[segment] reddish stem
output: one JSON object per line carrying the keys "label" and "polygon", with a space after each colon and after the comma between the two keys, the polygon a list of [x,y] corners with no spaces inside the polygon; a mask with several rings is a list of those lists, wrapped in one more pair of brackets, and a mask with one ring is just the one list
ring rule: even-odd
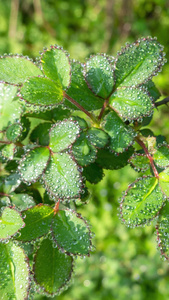
{"label": "reddish stem", "polygon": [[59,210],[60,200],[60,198],[55,205],[54,210],[54,215],[56,215],[56,214]]}
{"label": "reddish stem", "polygon": [[78,108],[82,111],[90,118],[94,121],[95,121],[94,118],[94,116],[90,113],[82,106],[78,103],[72,98],[64,92],[63,95],[64,97]]}
{"label": "reddish stem", "polygon": [[104,102],[103,106],[99,115],[98,119],[101,120],[103,114],[106,107],[107,107],[109,100],[110,99],[106,99]]}
{"label": "reddish stem", "polygon": [[148,151],[148,150],[143,142],[142,142],[137,136],[136,141],[143,149],[146,155],[150,162],[150,164],[152,168],[154,175],[158,180],[159,176],[159,175],[157,170],[154,164],[153,158],[152,157]]}

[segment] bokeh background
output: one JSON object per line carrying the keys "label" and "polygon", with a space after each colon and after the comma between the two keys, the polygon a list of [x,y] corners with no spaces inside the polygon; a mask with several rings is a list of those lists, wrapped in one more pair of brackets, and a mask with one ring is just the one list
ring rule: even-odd
{"label": "bokeh background", "polygon": [[[0,0],[0,56],[4,53],[22,53],[33,58],[37,57],[44,46],[48,47],[52,44],[59,44],[70,53],[70,57],[84,62],[90,54],[104,52],[113,55],[127,42],[133,42],[141,36],[156,36],[158,40],[164,47],[169,62],[169,0],[163,0],[30,0]],[[88,204],[78,210],[90,221],[92,230],[95,234],[93,241],[95,249],[90,258],[77,259],[73,279],[73,284],[62,294],[51,299],[66,300],[145,300],[149,299],[158,300],[169,300],[169,271],[168,264],[160,258],[160,254],[156,246],[156,236],[154,232],[154,222],[149,226],[142,228],[130,229],[121,224],[118,217],[118,199],[127,187],[138,175],[129,166],[117,171],[106,171],[103,180],[97,185],[88,185],[92,195]],[[162,134],[166,136],[169,143],[169,108],[164,106],[154,113],[154,118],[150,125],[155,134]],[[163,97],[169,96],[169,63],[164,66],[163,70],[154,80]],[[49,299],[44,295],[35,295],[33,299],[38,300]]]}

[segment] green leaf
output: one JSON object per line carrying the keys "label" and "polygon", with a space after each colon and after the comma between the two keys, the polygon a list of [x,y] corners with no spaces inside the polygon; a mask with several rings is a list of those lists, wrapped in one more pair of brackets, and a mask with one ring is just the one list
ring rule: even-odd
{"label": "green leaf", "polygon": [[3,157],[9,160],[12,160],[13,159],[16,148],[16,145],[12,143],[10,144],[5,145],[1,151]]}
{"label": "green leaf", "polygon": [[52,235],[58,247],[63,249],[68,253],[70,253],[76,255],[89,255],[89,253],[91,249],[91,243],[90,241],[91,239],[89,227],[86,221],[82,218],[80,214],[78,214],[71,210],[68,209],[64,210],[59,210],[55,216],[54,216],[51,229],[52,229]]}
{"label": "green leaf", "polygon": [[149,96],[146,91],[140,88],[125,88],[117,90],[111,95],[109,102],[110,106],[110,107],[114,109],[124,120],[131,120],[136,119],[141,120],[142,116],[147,116],[152,114],[153,106],[153,104]]}
{"label": "green leaf", "polygon": [[97,151],[96,149],[91,143],[84,132],[80,136],[75,142],[72,147],[73,153],[74,156],[77,161],[81,166],[85,166],[95,161],[97,153]]}
{"label": "green leaf", "polygon": [[79,171],[78,170],[78,166],[70,155],[66,153],[54,153],[51,158],[51,161],[50,161],[44,174],[43,173],[43,178],[45,186],[51,196],[52,196],[56,199],[57,198],[66,199],[78,197],[80,193],[82,184],[81,181],[81,176]]}
{"label": "green leaf", "polygon": [[120,85],[121,86],[135,86],[140,85],[151,79],[152,77],[160,71],[162,66],[165,62],[164,53],[162,52],[163,48],[155,39],[151,38],[143,38],[130,45],[129,44],[124,48],[122,50],[118,55],[115,72],[116,83],[116,87]]}
{"label": "green leaf", "polygon": [[101,55],[91,56],[90,58],[86,63],[84,71],[85,73],[85,78],[89,87],[95,94],[104,99],[107,99],[110,95],[113,89],[114,84],[113,67],[109,61],[106,56]]}
{"label": "green leaf", "polygon": [[32,131],[30,135],[30,141],[37,144],[44,146],[48,146],[49,144],[49,131],[52,125],[52,124],[48,122],[43,122],[45,123],[41,123],[35,127]]}
{"label": "green leaf", "polygon": [[119,169],[127,165],[128,164],[128,160],[133,153],[134,151],[133,147],[129,147],[125,152],[121,153],[113,153],[108,149],[100,149],[97,154],[97,156],[96,163],[104,169],[108,169],[113,170]]}
{"label": "green leaf", "polygon": [[27,209],[33,206],[35,206],[35,202],[33,198],[29,195],[24,193],[15,194],[17,193],[11,193],[10,196],[11,201],[13,205],[18,209],[16,210],[22,211]]}
{"label": "green leaf", "polygon": [[169,202],[166,202],[165,206],[161,209],[158,219],[157,226],[156,225],[157,235],[157,239],[158,245],[160,249],[161,253],[165,258],[169,260]]}
{"label": "green leaf", "polygon": [[159,173],[159,184],[163,193],[169,198],[169,167],[167,168],[163,171],[164,172]]}
{"label": "green leaf", "polygon": [[109,145],[110,149],[116,152],[122,152],[127,148],[134,142],[134,138],[136,135],[135,131],[129,126],[125,125],[125,124],[120,118],[114,111],[111,111],[111,112],[107,114],[103,120],[102,125],[102,126],[104,129],[108,134],[110,138],[110,142]]}
{"label": "green leaf", "polygon": [[48,163],[50,155],[50,152],[48,148],[44,147],[38,147],[31,150],[27,152],[27,153],[20,162],[19,169],[19,171],[23,180],[28,183],[35,182],[40,176],[44,171]]}
{"label": "green leaf", "polygon": [[101,129],[92,127],[93,128],[88,129],[87,134],[87,136],[90,141],[94,146],[98,148],[102,148],[105,147],[108,142],[109,138],[108,134]]}
{"label": "green leaf", "polygon": [[12,173],[8,176],[3,177],[5,178],[0,178],[1,184],[2,184],[2,188],[0,185],[0,191],[3,193],[8,194],[14,191],[19,185],[21,181],[20,179],[20,175],[16,173]]}
{"label": "green leaf", "polygon": [[14,123],[19,120],[23,109],[23,107],[15,97],[17,91],[17,87],[15,86],[11,86],[0,83],[0,114],[1,118],[0,127],[0,131],[6,129],[9,125]]}
{"label": "green leaf", "polygon": [[20,124],[21,122],[22,130],[21,135],[20,135],[18,140],[21,141],[23,141],[27,136],[29,132],[30,128],[30,124],[31,124],[29,120],[29,119],[24,116],[22,118],[21,116]]}
{"label": "green leaf", "polygon": [[85,167],[83,167],[83,176],[85,176],[86,180],[90,182],[91,183],[96,184],[102,180],[104,175],[102,168],[96,163],[93,163]]}
{"label": "green leaf", "polygon": [[7,243],[9,244],[4,244],[0,243],[0,254],[1,252],[0,259],[0,291],[1,299],[6,300],[12,299],[19,300],[23,300],[27,299],[29,290],[29,268],[26,255],[22,249],[11,242]]}
{"label": "green leaf", "polygon": [[55,106],[60,102],[63,100],[63,92],[61,87],[56,85],[54,82],[47,78],[43,78],[35,77],[36,78],[31,78],[26,82],[23,85],[23,86],[20,91],[21,96],[24,100],[30,104],[41,106]]}
{"label": "green leaf", "polygon": [[[96,110],[101,108],[103,104],[103,100],[102,100],[98,97],[96,97],[88,87],[85,81],[83,74],[83,68],[81,64],[77,62],[72,62],[71,66],[72,72],[71,79],[71,83],[69,89],[67,90],[67,94],[87,110],[91,111],[92,110]],[[64,103],[69,107],[77,110],[77,107],[73,105],[69,102],[66,100]]]}
{"label": "green leaf", "polygon": [[161,145],[163,146],[159,146],[155,153],[154,152],[153,158],[157,166],[161,168],[169,167],[169,146],[167,145]]}
{"label": "green leaf", "polygon": [[23,220],[20,215],[17,211],[8,207],[5,207],[0,218],[0,239],[7,239],[9,238],[18,232],[18,230],[24,226],[24,224]]}
{"label": "green leaf", "polygon": [[35,76],[42,75],[42,73],[40,69],[30,60],[25,57],[13,56],[7,56],[0,58],[0,80],[11,84],[21,84],[25,81],[30,77]]}
{"label": "green leaf", "polygon": [[35,118],[48,121],[53,122],[60,120],[62,120],[66,118],[69,118],[71,113],[70,110],[65,108],[62,104],[58,104],[56,108],[51,109],[50,111],[48,110],[44,112],[41,111],[36,113],[35,112],[31,113],[27,113],[26,116],[31,118]]}
{"label": "green leaf", "polygon": [[17,240],[24,242],[35,240],[40,237],[47,234],[48,233],[50,229],[54,211],[50,206],[40,204],[38,205],[28,209],[23,212],[22,213],[23,218],[24,216],[25,227],[21,229],[19,238],[17,236]]}
{"label": "green leaf", "polygon": [[67,148],[72,144],[73,144],[76,139],[77,135],[79,134],[80,128],[78,125],[78,124],[71,120],[67,120],[54,124],[50,131],[50,143],[49,145],[50,147],[53,152],[58,152],[62,151]]}
{"label": "green leaf", "polygon": [[153,81],[151,80],[150,80],[141,86],[145,87],[147,89],[150,95],[153,99],[155,101],[159,99],[161,95],[159,91],[156,87]]}
{"label": "green leaf", "polygon": [[150,162],[146,155],[138,153],[135,153],[135,154],[131,156],[129,160],[128,160],[131,166],[135,168],[134,169],[138,171],[138,172],[143,171],[145,171],[149,169],[150,167]]}
{"label": "green leaf", "polygon": [[155,217],[162,206],[164,201],[164,196],[160,188],[158,183],[158,179],[154,177],[142,177],[129,186],[129,187],[126,191],[121,203],[120,208],[121,206],[121,216],[126,225],[132,227],[148,223]]}
{"label": "green leaf", "polygon": [[68,283],[69,283],[72,272],[73,264],[73,259],[72,257],[60,252],[58,249],[53,247],[53,244],[51,240],[47,239],[42,241],[40,247],[37,251],[35,256],[34,271],[34,277],[37,284],[47,293],[53,296],[59,293],[60,289],[67,288]]}
{"label": "green leaf", "polygon": [[7,128],[6,132],[6,136],[9,141],[15,142],[17,139],[21,134],[22,128],[21,124],[17,123],[15,123],[11,125]]}
{"label": "green leaf", "polygon": [[69,85],[70,83],[70,65],[68,56],[62,49],[58,47],[52,46],[50,50],[45,50],[45,51],[42,55],[41,60],[42,68],[46,76],[56,82],[57,85],[62,85],[65,90]]}

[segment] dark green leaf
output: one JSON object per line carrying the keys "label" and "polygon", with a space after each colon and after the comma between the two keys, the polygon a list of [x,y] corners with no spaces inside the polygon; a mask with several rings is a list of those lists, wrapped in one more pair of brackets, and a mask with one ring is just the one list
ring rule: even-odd
{"label": "dark green leaf", "polygon": [[76,163],[70,155],[66,153],[56,153],[54,154],[53,154],[45,172],[43,175],[45,186],[48,191],[53,197],[57,198],[66,199],[78,197],[81,190],[81,176]]}
{"label": "dark green leaf", "polygon": [[68,56],[63,50],[63,49],[52,46],[52,49],[48,50],[45,51],[42,56],[41,61],[42,67],[44,72],[46,76],[56,82],[57,85],[62,85],[65,90],[69,85],[70,81],[70,65]]}
{"label": "dark green leaf", "polygon": [[70,146],[75,141],[78,134],[79,134],[80,128],[78,125],[78,124],[71,120],[66,120],[53,125],[53,126],[50,131],[50,143],[49,145],[52,151],[54,152],[58,152],[62,151]]}
{"label": "dark green leaf", "polygon": [[110,149],[116,152],[124,152],[124,150],[130,146],[134,141],[134,138],[136,134],[134,130],[129,126],[125,125],[125,124],[120,118],[114,111],[112,111],[106,115],[102,123],[102,126],[104,129],[108,134],[110,138]]}
{"label": "dark green leaf", "polygon": [[109,138],[108,134],[101,129],[92,127],[93,128],[88,129],[88,131],[86,133],[88,138],[93,145],[98,148],[102,148],[105,147],[105,146],[108,142]]}
{"label": "dark green leaf", "polygon": [[89,87],[95,94],[104,99],[107,99],[108,97],[111,93],[113,89],[114,83],[113,71],[113,67],[110,63],[106,56],[100,55],[95,55],[97,56],[93,56],[86,62],[85,69],[85,78]]}
{"label": "dark green leaf", "polygon": [[11,208],[8,207],[4,208],[4,209],[0,218],[0,239],[5,239],[9,238],[18,232],[18,230],[24,226],[24,224],[23,220],[20,215],[17,211]]}
{"label": "dark green leaf", "polygon": [[43,106],[47,106],[51,107],[52,106],[56,106],[58,103],[62,101],[63,97],[63,92],[61,87],[55,85],[55,83],[49,79],[45,78],[44,78],[34,77],[36,78],[31,78],[26,82],[22,85],[24,86],[20,89],[21,96],[24,100],[30,104]]}
{"label": "dark green leaf", "polygon": [[59,251],[58,249],[53,247],[53,244],[51,240],[47,239],[42,241],[40,247],[37,251],[35,256],[34,273],[35,280],[40,287],[47,293],[51,295],[55,295],[58,294],[60,289],[64,287],[66,288],[69,282],[71,276],[73,265],[73,259],[72,257],[60,252]]}
{"label": "dark green leaf", "polygon": [[103,172],[102,168],[97,164],[95,163],[93,163],[85,167],[83,167],[83,176],[85,176],[86,180],[90,182],[91,183],[96,184],[101,181],[104,175]]}
{"label": "dark green leaf", "polygon": [[85,133],[82,133],[79,138],[78,137],[75,143],[74,143],[72,147],[73,153],[74,156],[77,161],[81,166],[85,166],[95,161],[97,152],[96,148],[92,145],[88,138],[87,138]]}
{"label": "dark green leaf", "polygon": [[8,176],[3,177],[5,178],[0,178],[1,184],[2,182],[2,188],[0,185],[0,191],[6,194],[8,194],[14,191],[19,185],[21,181],[20,179],[20,175],[16,173],[12,173]]}
{"label": "dark green leaf", "polygon": [[0,271],[1,269],[0,276],[0,295],[2,300],[7,300],[12,299],[19,300],[23,300],[27,299],[29,290],[29,268],[26,255],[22,249],[11,242],[7,243],[9,244],[4,244],[0,243]]}
{"label": "dark green leaf", "polygon": [[35,76],[42,75],[42,73],[40,69],[30,60],[25,57],[13,56],[8,56],[0,58],[0,80],[11,84],[20,84],[27,80],[30,77]]}
{"label": "dark green leaf", "polygon": [[134,151],[133,147],[129,147],[125,152],[117,154],[118,153],[113,153],[108,149],[102,149],[98,150],[96,162],[100,166],[105,169],[107,169],[114,170],[119,169],[127,165],[128,164],[128,160],[133,153]]}
{"label": "dark green leaf", "polygon": [[58,247],[63,249],[68,253],[74,254],[77,255],[89,255],[89,253],[91,249],[90,234],[89,227],[80,214],[77,214],[76,212],[66,209],[68,210],[62,210],[58,211],[56,215],[54,217],[52,223],[52,235],[58,246]]}
{"label": "dark green leaf", "polygon": [[[85,81],[83,74],[83,68],[81,64],[76,62],[74,64],[73,62],[71,66],[72,70],[71,83],[69,89],[68,88],[67,94],[86,109],[90,111],[92,110],[96,110],[101,108],[103,104],[103,100],[102,100],[98,97],[96,97],[88,87]],[[65,101],[66,106],[71,107],[69,108],[77,109],[77,107],[73,105],[69,102]]]}
{"label": "dark green leaf", "polygon": [[158,179],[154,177],[142,177],[129,186],[122,200],[121,205],[121,211],[122,219],[126,225],[132,227],[148,223],[155,217],[162,206],[164,201],[164,196],[160,188],[158,183]]}
{"label": "dark green leaf", "polygon": [[22,216],[24,217],[25,227],[21,229],[20,233],[21,235],[16,239],[23,242],[30,241],[34,240],[48,233],[50,229],[54,211],[50,206],[46,205],[42,205],[40,204],[22,212]]}
{"label": "dark green leaf", "polygon": [[19,169],[19,171],[23,180],[26,182],[30,182],[28,183],[34,182],[38,179],[45,169],[48,163],[50,155],[50,152],[48,148],[44,147],[37,147],[27,153],[20,162]]}
{"label": "dark green leaf", "polygon": [[153,158],[157,166],[161,167],[162,168],[169,167],[169,146],[167,145],[161,145],[163,146],[159,146],[155,153],[154,152]]}
{"label": "dark green leaf", "polygon": [[152,102],[150,98],[150,97],[145,90],[138,88],[125,88],[115,91],[111,96],[109,102],[110,106],[124,119],[127,120],[131,120],[136,119],[141,120],[143,116],[147,116],[152,114],[153,106]]}
{"label": "dark green leaf", "polygon": [[21,124],[17,123],[15,123],[11,125],[7,128],[6,132],[6,136],[9,141],[15,142],[17,139],[21,134],[22,128]]}
{"label": "dark green leaf", "polygon": [[48,146],[49,144],[49,131],[52,125],[51,123],[47,122],[43,123],[41,123],[35,127],[32,131],[30,135],[30,141],[37,144],[44,146]]}

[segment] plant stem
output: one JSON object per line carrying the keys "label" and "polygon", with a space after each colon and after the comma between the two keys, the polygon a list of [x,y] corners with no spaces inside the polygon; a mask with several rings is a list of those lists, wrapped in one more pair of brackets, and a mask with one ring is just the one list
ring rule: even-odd
{"label": "plant stem", "polygon": [[169,101],[169,96],[160,101],[155,103],[155,107],[162,106],[160,105],[166,104],[166,106]]}
{"label": "plant stem", "polygon": [[54,209],[54,214],[55,216],[58,211],[59,211],[60,199],[56,202]]}
{"label": "plant stem", "polygon": [[101,120],[103,114],[106,107],[107,107],[109,100],[110,99],[106,99],[104,102],[103,106],[99,115],[98,119]]}
{"label": "plant stem", "polygon": [[150,164],[152,168],[154,175],[158,180],[159,176],[159,175],[157,170],[154,164],[153,158],[152,157],[148,151],[148,150],[145,145],[139,138],[140,137],[136,137],[135,139],[138,144],[142,147],[146,155],[150,162]]}
{"label": "plant stem", "polygon": [[73,104],[87,115],[92,121],[96,122],[95,116],[87,111],[85,108],[78,103],[72,98],[64,92],[63,95],[65,98]]}

